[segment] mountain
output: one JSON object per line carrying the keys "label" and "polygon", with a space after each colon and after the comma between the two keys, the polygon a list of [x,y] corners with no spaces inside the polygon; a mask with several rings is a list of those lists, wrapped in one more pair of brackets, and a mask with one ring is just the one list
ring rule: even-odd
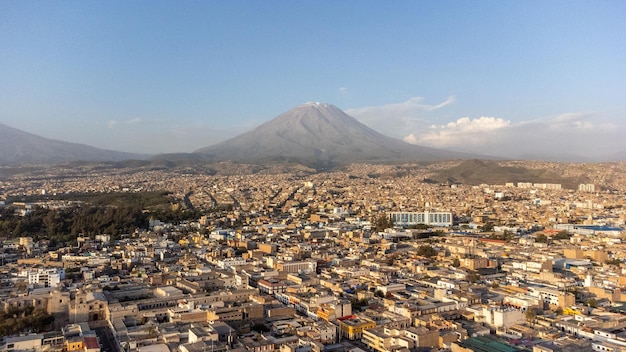
{"label": "mountain", "polygon": [[564,177],[563,174],[546,168],[531,168],[523,166],[511,166],[501,165],[497,161],[481,160],[466,160],[455,166],[441,170],[431,176],[426,181],[438,183],[447,183],[452,184],[457,183],[474,185],[487,184],[498,184],[502,185],[508,182],[516,183],[520,182],[543,183],[551,183],[562,184],[563,188],[574,189],[581,183],[588,183],[591,181],[586,177],[579,176],[575,177]]}
{"label": "mountain", "polygon": [[467,159],[470,155],[414,145],[383,135],[368,127],[333,105],[318,103],[306,103],[290,110],[248,132],[218,144],[197,150],[195,153],[201,153],[213,160],[230,160],[247,162],[270,161],[296,162],[319,168],[354,162],[430,161],[450,159]]}
{"label": "mountain", "polygon": [[49,139],[22,131],[0,123],[0,164],[49,164],[72,161],[117,161],[129,159],[145,159],[146,155],[135,154],[101,149],[86,145],[66,142]]}

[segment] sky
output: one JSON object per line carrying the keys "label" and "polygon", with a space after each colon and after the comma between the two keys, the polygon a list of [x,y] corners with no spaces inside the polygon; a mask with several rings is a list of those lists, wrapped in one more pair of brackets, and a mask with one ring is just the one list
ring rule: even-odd
{"label": "sky", "polygon": [[542,155],[563,158],[600,158],[626,154],[626,1],[610,1],[500,1],[321,1],[24,1],[0,0],[0,123],[49,138],[136,153],[188,152],[231,138],[310,100],[336,105],[378,132],[419,145],[515,158]]}

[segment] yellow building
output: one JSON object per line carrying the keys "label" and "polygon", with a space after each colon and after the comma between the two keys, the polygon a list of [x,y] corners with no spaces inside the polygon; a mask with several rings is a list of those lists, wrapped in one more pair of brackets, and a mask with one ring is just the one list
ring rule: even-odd
{"label": "yellow building", "polygon": [[339,326],[341,335],[350,340],[361,339],[363,331],[376,327],[376,323],[372,320],[366,318],[358,317],[354,315],[351,315],[338,319]]}
{"label": "yellow building", "polygon": [[84,348],[84,342],[83,337],[76,336],[65,341],[66,349],[68,351],[82,351]]}

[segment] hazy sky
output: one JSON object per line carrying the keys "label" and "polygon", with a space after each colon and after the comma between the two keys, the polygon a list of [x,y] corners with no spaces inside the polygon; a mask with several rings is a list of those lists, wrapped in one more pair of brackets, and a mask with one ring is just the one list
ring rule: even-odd
{"label": "hazy sky", "polygon": [[0,1],[0,123],[51,138],[125,151],[150,153],[192,151],[244,132],[305,101],[319,101],[334,104],[381,132],[416,144],[468,151],[514,155],[539,154],[554,151],[570,155],[597,155],[626,150],[626,1],[347,1]]}

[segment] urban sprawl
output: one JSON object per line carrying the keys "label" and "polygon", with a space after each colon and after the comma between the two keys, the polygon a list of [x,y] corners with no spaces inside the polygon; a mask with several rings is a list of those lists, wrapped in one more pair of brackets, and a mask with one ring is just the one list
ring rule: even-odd
{"label": "urban sprawl", "polygon": [[[626,351],[626,244],[623,240],[626,215],[626,184],[623,164],[596,164],[584,168],[589,181],[569,190],[557,183],[510,182],[476,185],[424,182],[436,164],[395,175],[394,166],[361,164],[326,173],[297,172],[214,175],[158,170],[131,173],[58,170],[37,177],[15,176],[0,181],[0,209],[25,218],[38,209],[60,209],[90,205],[53,197],[62,193],[128,193],[166,191],[171,197],[171,210],[194,210],[198,218],[174,222],[151,216],[148,226],[114,236],[110,233],[82,234],[63,246],[52,246],[51,241],[24,233],[0,238],[2,250],[0,272],[0,328],[24,327],[1,338],[1,351],[170,352],[248,351],[261,352],[392,351]],[[612,171],[614,177],[609,185],[605,176]],[[567,173],[582,169],[574,166]]]}

